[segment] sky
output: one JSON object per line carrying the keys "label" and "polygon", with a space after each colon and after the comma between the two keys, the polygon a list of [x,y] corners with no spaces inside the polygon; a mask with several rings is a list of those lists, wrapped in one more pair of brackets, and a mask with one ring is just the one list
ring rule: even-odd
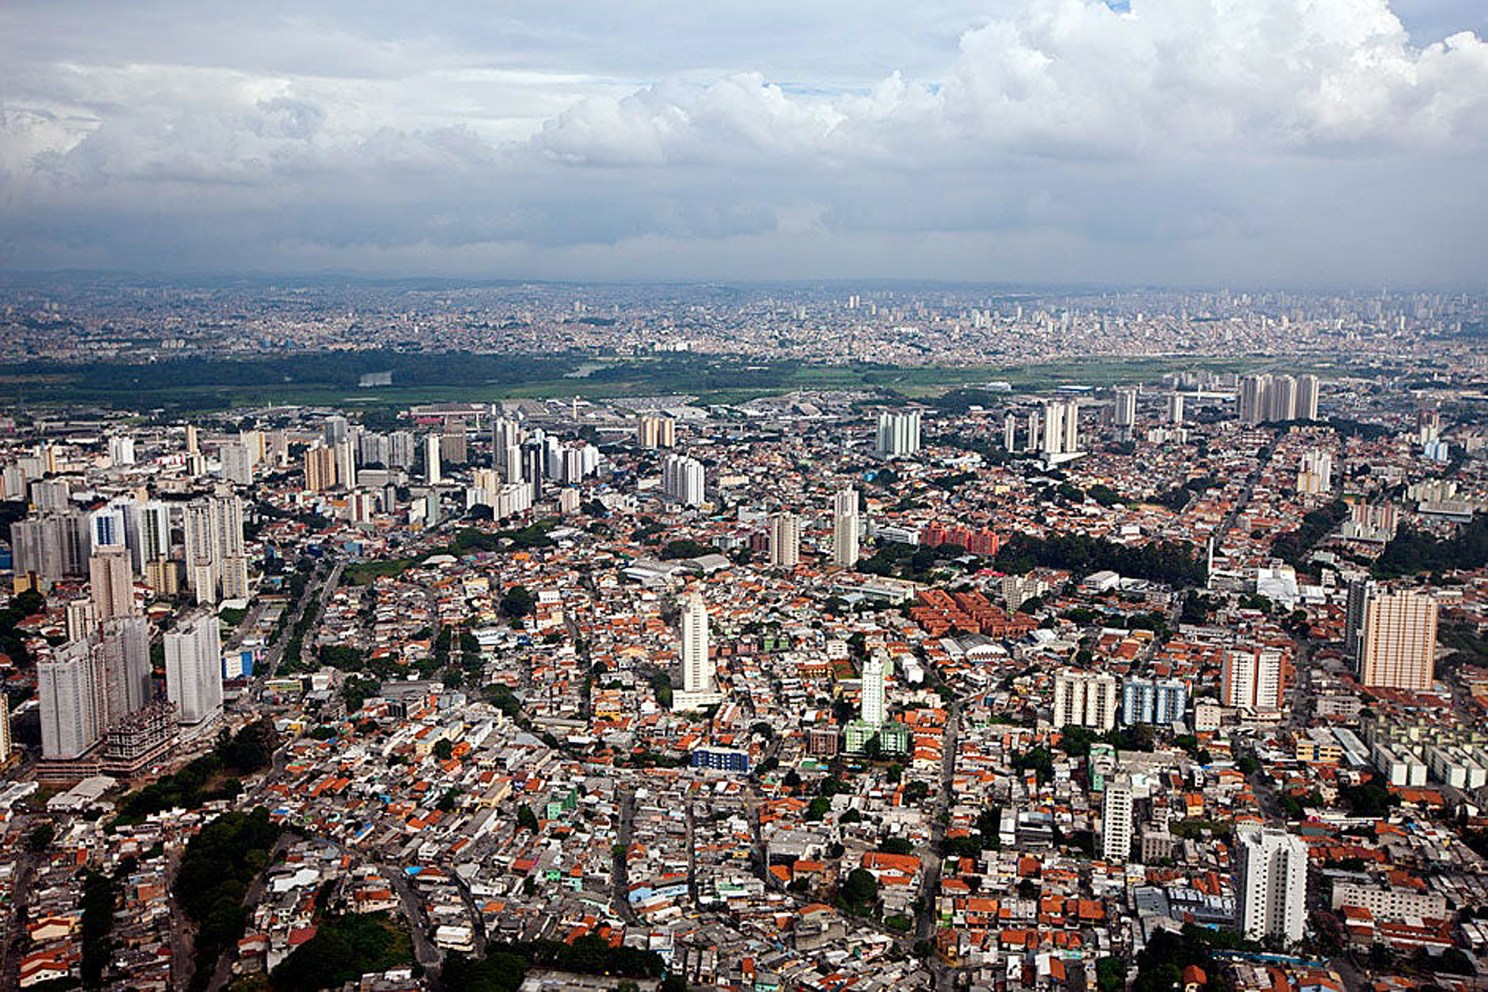
{"label": "sky", "polygon": [[957,281],[1309,287],[1485,288],[1488,268],[1488,2],[1472,0],[937,0],[888,4],[867,0],[520,0],[412,3],[8,0],[0,6],[0,270],[104,269],[163,274],[258,272],[599,280],[940,279]]}

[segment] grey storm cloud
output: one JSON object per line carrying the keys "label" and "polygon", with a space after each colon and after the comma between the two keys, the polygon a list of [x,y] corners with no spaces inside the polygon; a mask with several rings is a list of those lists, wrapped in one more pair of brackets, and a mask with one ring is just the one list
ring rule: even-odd
{"label": "grey storm cloud", "polygon": [[1488,203],[1488,53],[1479,3],[1412,0],[1017,0],[909,5],[577,1],[570,4],[432,5],[369,12],[361,5],[10,3],[0,9],[0,263],[12,268],[236,269],[581,278],[935,277],[985,280],[1481,284]]}

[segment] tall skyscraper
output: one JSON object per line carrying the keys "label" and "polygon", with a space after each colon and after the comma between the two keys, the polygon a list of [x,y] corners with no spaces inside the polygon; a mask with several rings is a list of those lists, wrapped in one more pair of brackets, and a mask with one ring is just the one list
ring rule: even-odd
{"label": "tall skyscraper", "polygon": [[1077,400],[1047,400],[1042,409],[1042,432],[1039,452],[1047,459],[1053,460],[1063,456],[1079,454],[1078,420],[1079,410]]}
{"label": "tall skyscraper", "polygon": [[697,709],[720,702],[721,696],[717,689],[715,669],[710,654],[709,621],[705,602],[698,593],[690,593],[683,597],[680,622],[680,649],[683,684],[682,689],[673,693],[673,709],[679,711]]}
{"label": "tall skyscraper", "polygon": [[886,412],[879,414],[876,441],[876,451],[882,457],[908,456],[918,453],[921,448],[921,414],[918,410],[906,412]]}
{"label": "tall skyscraper", "polygon": [[200,725],[215,718],[222,711],[222,679],[219,622],[215,612],[206,611],[180,623],[177,628],[164,634],[167,691],[170,701],[176,704],[178,722],[184,725]]}
{"label": "tall skyscraper", "polygon": [[323,445],[316,445],[305,451],[303,458],[303,468],[305,479],[305,490],[312,492],[324,492],[335,488],[337,481],[337,469],[334,449]]}
{"label": "tall skyscraper", "polygon": [[1114,422],[1117,427],[1130,428],[1136,423],[1137,400],[1139,391],[1136,387],[1122,387],[1115,390],[1114,413]]}
{"label": "tall skyscraper", "polygon": [[1264,420],[1266,415],[1266,393],[1269,387],[1271,376],[1265,373],[1242,377],[1237,395],[1237,410],[1238,418],[1242,424],[1250,426],[1258,424]]}
{"label": "tall skyscraper", "polygon": [[134,611],[134,602],[131,564],[128,549],[121,545],[109,545],[96,548],[90,557],[89,570],[91,599],[96,619],[100,621],[132,615]]}
{"label": "tall skyscraper", "polygon": [[92,541],[88,517],[74,509],[59,513],[51,513],[18,521],[11,525],[11,536],[14,555],[13,568],[17,577],[33,571],[47,585],[68,576],[82,576],[88,573]]}
{"label": "tall skyscraper", "polygon": [[1168,397],[1167,418],[1169,422],[1177,424],[1183,422],[1185,418],[1185,402],[1184,395],[1175,391]]}
{"label": "tall skyscraper", "polygon": [[1256,712],[1273,712],[1283,709],[1285,683],[1282,652],[1274,649],[1255,646],[1226,649],[1222,665],[1221,701],[1224,705],[1237,707]]}
{"label": "tall skyscraper", "polygon": [[347,439],[349,435],[349,423],[346,417],[339,415],[332,415],[327,417],[323,425],[323,442],[328,447],[332,447],[336,444]]}
{"label": "tall skyscraper", "polygon": [[1185,683],[1179,679],[1154,679],[1131,677],[1122,682],[1122,723],[1129,725],[1143,723],[1161,726],[1170,724],[1183,718],[1186,712],[1187,690]]}
{"label": "tall skyscraper", "polygon": [[253,468],[255,461],[249,449],[244,444],[223,444],[219,450],[219,457],[223,479],[237,485],[251,485],[253,481]]}
{"label": "tall skyscraper", "polygon": [[139,530],[140,538],[139,559],[136,570],[142,573],[149,562],[169,557],[171,549],[171,524],[169,507],[164,502],[150,501],[140,506],[140,519]]}
{"label": "tall skyscraper", "polygon": [[68,760],[80,757],[100,741],[104,729],[102,660],[95,640],[83,639],[58,648],[51,659],[39,662],[36,667],[40,708],[43,757],[47,759]]}
{"label": "tall skyscraper", "polygon": [[1296,404],[1297,384],[1295,378],[1289,375],[1281,375],[1273,378],[1267,391],[1265,399],[1266,420],[1277,423],[1290,421],[1296,418]]}
{"label": "tall skyscraper", "polygon": [[1344,637],[1344,646],[1348,656],[1354,662],[1356,672],[1361,662],[1365,612],[1368,601],[1375,593],[1376,583],[1365,573],[1354,573],[1348,576]]}
{"label": "tall skyscraper", "polygon": [[1134,791],[1130,776],[1118,775],[1106,781],[1102,804],[1102,816],[1100,836],[1102,857],[1107,861],[1126,861],[1130,856],[1134,831]]}
{"label": "tall skyscraper", "polygon": [[785,511],[781,511],[770,515],[769,549],[770,565],[794,569],[799,564],[800,534],[800,519],[796,514]]}
{"label": "tall skyscraper", "polygon": [[1057,728],[1072,725],[1108,731],[1114,728],[1117,715],[1117,681],[1114,675],[1073,669],[1056,672],[1054,686],[1053,725]]}
{"label": "tall skyscraper", "polygon": [[857,490],[850,487],[835,493],[833,508],[833,565],[845,568],[851,568],[856,565],[860,554],[859,540],[860,532],[859,499]]}
{"label": "tall skyscraper", "polygon": [[1432,689],[1438,622],[1438,608],[1433,596],[1408,591],[1374,596],[1367,601],[1364,614],[1359,672],[1361,684],[1369,688],[1390,688],[1420,692]]}
{"label": "tall skyscraper", "polygon": [[134,439],[127,435],[111,435],[108,440],[108,448],[111,463],[115,466],[126,466],[135,464],[135,448]]}
{"label": "tall skyscraper", "polygon": [[1298,378],[1295,409],[1295,417],[1302,420],[1317,421],[1320,395],[1320,380],[1316,375],[1304,374]]}
{"label": "tall skyscraper", "polygon": [[881,727],[887,719],[885,685],[886,679],[883,661],[878,658],[870,658],[864,663],[862,677],[860,716],[862,722],[871,727]]}
{"label": "tall skyscraper", "polygon": [[676,443],[676,420],[670,416],[640,415],[637,424],[637,441],[640,446],[647,449],[672,448]]}
{"label": "tall skyscraper", "polygon": [[441,445],[440,436],[436,434],[425,435],[424,450],[425,477],[428,485],[437,485],[442,481],[441,462]]}
{"label": "tall skyscraper", "polygon": [[1275,936],[1290,943],[1300,941],[1304,935],[1306,915],[1307,847],[1302,840],[1280,828],[1243,823],[1236,828],[1234,889],[1237,894],[1239,927],[1244,936],[1253,941]]}
{"label": "tall skyscraper", "polygon": [[149,703],[152,695],[152,667],[150,658],[149,623],[144,617],[120,617],[104,621],[101,625],[101,642],[104,672],[104,723],[106,727],[114,726]]}
{"label": "tall skyscraper", "polygon": [[701,462],[686,456],[673,454],[667,456],[663,462],[663,491],[665,495],[684,506],[695,507],[701,505],[705,499],[705,480],[704,467]]}
{"label": "tall skyscraper", "polygon": [[348,490],[354,489],[356,485],[356,448],[351,439],[347,438],[338,442],[331,447],[332,455],[336,465],[335,474],[337,484],[342,488]]}
{"label": "tall skyscraper", "polygon": [[1012,452],[1016,450],[1017,416],[1010,412],[1004,416],[1003,429],[1003,443],[1005,451]]}

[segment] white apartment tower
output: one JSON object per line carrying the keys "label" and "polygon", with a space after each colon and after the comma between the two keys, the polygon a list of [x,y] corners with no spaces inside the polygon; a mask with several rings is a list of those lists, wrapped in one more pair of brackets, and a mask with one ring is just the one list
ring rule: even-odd
{"label": "white apartment tower", "polygon": [[216,613],[208,611],[199,614],[164,635],[167,689],[169,700],[176,704],[178,723],[185,725],[200,725],[213,720],[222,710],[222,683],[219,623]]}
{"label": "white apartment tower", "polygon": [[441,440],[439,435],[435,434],[425,435],[424,443],[425,477],[429,485],[437,485],[442,481],[441,464]]}
{"label": "white apartment tower", "polygon": [[1117,679],[1113,674],[1070,669],[1056,673],[1054,687],[1053,724],[1056,728],[1072,725],[1108,731],[1115,727],[1117,716]]}
{"label": "white apartment tower", "polygon": [[1228,648],[1224,655],[1222,667],[1221,701],[1223,705],[1236,707],[1253,712],[1274,712],[1282,709],[1285,684],[1284,675],[1284,657],[1280,650],[1258,647]]}
{"label": "white apartment tower", "polygon": [[696,507],[701,505],[705,498],[705,480],[704,467],[701,462],[687,456],[673,454],[667,456],[663,463],[663,493],[674,501],[688,507]]}
{"label": "white apartment tower", "polygon": [[1303,840],[1279,828],[1244,823],[1236,828],[1235,875],[1234,888],[1237,895],[1240,930],[1247,939],[1258,940],[1268,937],[1279,937],[1290,943],[1300,941],[1304,934],[1306,913],[1307,848]]}
{"label": "white apartment tower", "polygon": [[152,694],[152,667],[150,657],[149,622],[142,617],[123,617],[104,621],[101,626],[101,638],[104,673],[104,698],[103,721],[110,728],[148,704]]}
{"label": "white apartment tower", "polygon": [[864,665],[862,674],[860,715],[863,723],[874,728],[882,727],[887,720],[885,686],[886,681],[884,663],[880,658],[870,658]]}
{"label": "white apartment tower", "polygon": [[51,660],[41,661],[36,665],[40,706],[43,758],[67,761],[80,757],[98,742],[104,731],[102,664],[95,641],[84,639],[59,647]]}
{"label": "white apartment tower", "polygon": [[885,412],[880,414],[877,425],[876,450],[881,457],[907,456],[918,453],[921,448],[921,414],[918,410],[907,412]]}
{"label": "white apartment tower", "polygon": [[1136,423],[1137,399],[1139,390],[1134,387],[1122,387],[1115,390],[1114,414],[1114,422],[1117,427],[1130,428]]}
{"label": "white apartment tower", "polygon": [[722,697],[717,689],[715,672],[710,655],[709,621],[705,602],[699,593],[690,593],[683,598],[680,622],[680,650],[683,681],[682,689],[673,693],[673,710],[678,711],[694,710],[720,702]]}
{"label": "white apartment tower", "polygon": [[856,565],[860,552],[859,544],[860,522],[858,507],[858,492],[850,487],[835,493],[833,508],[833,564],[848,569]]}
{"label": "white apartment tower", "polygon": [[1125,861],[1130,857],[1134,827],[1134,792],[1130,776],[1118,775],[1106,782],[1102,805],[1101,842],[1102,857],[1107,861]]}

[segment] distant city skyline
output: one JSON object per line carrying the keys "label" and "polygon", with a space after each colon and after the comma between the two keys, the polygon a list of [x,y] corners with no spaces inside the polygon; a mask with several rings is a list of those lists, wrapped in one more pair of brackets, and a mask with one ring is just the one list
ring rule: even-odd
{"label": "distant city skyline", "polygon": [[140,5],[7,3],[0,16],[0,269],[82,268],[170,274],[248,272],[598,280],[938,279],[1001,282],[1285,286],[1482,286],[1488,186],[1481,165],[1488,136],[1488,12],[1470,0],[1260,0],[1242,5],[1170,0],[959,0],[865,11],[844,4],[570,5],[507,4],[488,12],[446,4],[381,13],[339,4],[206,8],[168,0]]}

